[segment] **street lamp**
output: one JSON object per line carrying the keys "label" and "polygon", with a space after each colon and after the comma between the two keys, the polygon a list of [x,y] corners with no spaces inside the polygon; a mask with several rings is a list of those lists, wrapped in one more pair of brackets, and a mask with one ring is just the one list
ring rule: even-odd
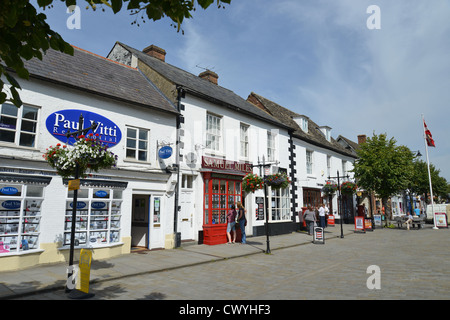
{"label": "street lamp", "polygon": [[[71,235],[70,247],[69,262],[69,268],[73,267],[74,252],[75,236],[76,216],[78,193],[78,188],[75,188],[73,198],[72,212]],[[85,135],[89,130],[93,130],[94,132],[98,125],[95,120],[89,128],[83,129],[83,125],[84,119],[82,114],[80,114],[78,126],[78,131],[70,132],[70,128],[66,134],[68,141],[72,135],[76,141],[80,135]],[[75,175],[74,179],[76,180],[79,179],[79,165],[80,164],[76,163]],[[73,274],[73,269],[69,269],[68,278],[71,278]],[[72,290],[66,284],[66,292],[71,292]]]}
{"label": "street lamp", "polygon": [[340,210],[342,205],[341,200],[341,193],[340,178],[345,178],[349,179],[349,175],[343,176],[342,177],[339,175],[339,171],[337,171],[337,177],[328,177],[329,180],[337,178],[338,180],[338,189],[339,193],[338,198],[338,211],[340,218],[341,236],[339,237],[344,238],[343,231],[343,217],[341,214]]}

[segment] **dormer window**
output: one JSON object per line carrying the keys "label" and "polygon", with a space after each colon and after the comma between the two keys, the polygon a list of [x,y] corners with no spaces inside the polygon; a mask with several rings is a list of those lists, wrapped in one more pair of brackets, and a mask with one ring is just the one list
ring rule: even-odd
{"label": "dormer window", "polygon": [[331,141],[331,128],[327,126],[323,126],[319,128],[320,130],[324,135],[327,141]]}
{"label": "dormer window", "polygon": [[308,133],[308,122],[309,118],[305,116],[301,115],[300,115],[296,117],[293,117],[293,119],[299,126],[303,132]]}

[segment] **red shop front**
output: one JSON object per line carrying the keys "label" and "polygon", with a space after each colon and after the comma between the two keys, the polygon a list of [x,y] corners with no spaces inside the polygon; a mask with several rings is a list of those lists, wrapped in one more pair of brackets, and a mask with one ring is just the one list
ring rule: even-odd
{"label": "red shop front", "polygon": [[242,179],[247,173],[252,172],[252,164],[229,161],[222,159],[207,157],[202,157],[202,172],[204,184],[203,221],[203,243],[209,245],[214,245],[226,243],[227,239],[226,235],[227,223],[226,215],[231,206],[243,201],[242,194]]}

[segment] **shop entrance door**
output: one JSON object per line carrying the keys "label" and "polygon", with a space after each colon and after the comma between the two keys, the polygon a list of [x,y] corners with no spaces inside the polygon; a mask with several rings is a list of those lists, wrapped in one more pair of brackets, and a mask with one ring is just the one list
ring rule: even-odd
{"label": "shop entrance door", "polygon": [[132,197],[132,216],[131,239],[131,247],[140,247],[149,248],[149,236],[150,238],[149,229],[149,214],[150,216],[149,206],[151,195],[146,195],[134,194]]}

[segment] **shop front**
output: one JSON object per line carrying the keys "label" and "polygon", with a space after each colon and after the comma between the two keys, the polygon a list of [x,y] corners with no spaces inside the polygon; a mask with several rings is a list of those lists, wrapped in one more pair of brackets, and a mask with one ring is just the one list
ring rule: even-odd
{"label": "shop front", "polygon": [[227,242],[226,230],[227,228],[227,213],[231,206],[243,201],[242,190],[242,179],[247,173],[252,172],[252,164],[230,161],[216,158],[202,157],[202,173],[204,184],[203,219],[203,244],[212,245],[222,244]]}

